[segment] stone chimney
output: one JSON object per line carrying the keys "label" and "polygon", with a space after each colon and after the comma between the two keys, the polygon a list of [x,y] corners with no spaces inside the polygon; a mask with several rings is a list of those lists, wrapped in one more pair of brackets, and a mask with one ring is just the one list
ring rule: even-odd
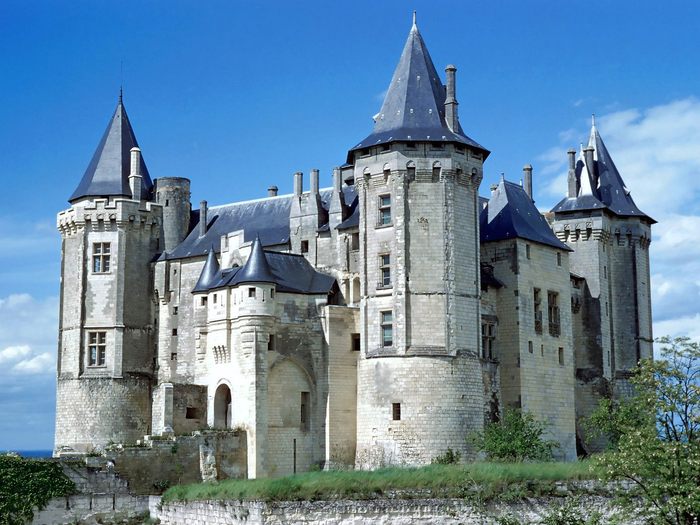
{"label": "stone chimney", "polygon": [[296,172],[294,175],[294,195],[298,197],[302,196],[303,188],[303,173],[301,172]]}
{"label": "stone chimney", "polygon": [[576,152],[574,149],[570,149],[567,151],[568,159],[568,175],[567,179],[568,187],[568,198],[576,198],[578,194],[578,190],[575,171],[575,158]]}
{"label": "stone chimney", "polygon": [[313,195],[319,195],[319,169],[312,169],[310,176],[310,193]]}
{"label": "stone chimney", "polygon": [[449,65],[445,68],[447,81],[446,88],[445,113],[445,119],[447,124],[451,131],[456,132],[459,126],[458,121],[458,103],[456,99],[456,67],[453,65]]}
{"label": "stone chimney", "polygon": [[275,185],[273,185],[268,188],[268,197],[276,197],[278,194],[278,187]]}
{"label": "stone chimney", "polygon": [[340,168],[336,167],[333,171],[333,183],[331,199],[329,209],[329,226],[333,234],[335,234],[335,227],[348,217],[348,211],[342,190],[342,176]]}
{"label": "stone chimney", "polygon": [[202,237],[207,233],[208,221],[208,214],[207,201],[203,199],[200,203],[200,213],[199,232],[199,236]]}
{"label": "stone chimney", "polygon": [[141,159],[141,150],[137,147],[135,147],[130,150],[131,156],[129,183],[132,199],[140,201],[142,198],[142,177],[140,169]]}
{"label": "stone chimney", "polygon": [[528,164],[523,167],[523,182],[524,190],[530,198],[534,202],[533,196],[532,179],[532,175],[533,169],[532,165]]}
{"label": "stone chimney", "polygon": [[592,182],[592,189],[595,191],[598,185],[597,177],[595,172],[594,153],[594,148],[590,146],[583,149],[587,168]]}

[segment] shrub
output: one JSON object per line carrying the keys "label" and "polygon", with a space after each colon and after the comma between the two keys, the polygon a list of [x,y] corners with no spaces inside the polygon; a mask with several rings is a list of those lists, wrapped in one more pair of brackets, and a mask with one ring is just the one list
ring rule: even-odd
{"label": "shrub", "polygon": [[461,453],[458,451],[454,451],[449,447],[444,454],[437,456],[432,459],[431,463],[434,464],[446,465],[453,464],[459,464],[461,457]]}
{"label": "shrub", "polygon": [[480,451],[485,452],[490,459],[498,461],[512,462],[533,461],[551,461],[554,448],[558,446],[556,442],[543,439],[546,428],[546,424],[537,420],[532,414],[518,410],[506,410],[500,421],[487,424],[483,432],[478,432],[471,435],[469,441]]}

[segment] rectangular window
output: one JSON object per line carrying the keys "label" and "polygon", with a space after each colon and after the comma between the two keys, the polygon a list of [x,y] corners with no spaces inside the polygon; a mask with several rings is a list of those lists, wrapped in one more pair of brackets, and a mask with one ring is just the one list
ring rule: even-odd
{"label": "rectangular window", "polygon": [[557,252],[557,265],[560,266],[562,265],[562,256],[560,252]]}
{"label": "rectangular window", "polygon": [[178,306],[174,306],[173,309],[173,315],[178,315]]}
{"label": "rectangular window", "polygon": [[351,234],[350,243],[350,247],[351,251],[355,251],[359,250],[360,246],[360,244],[359,233],[353,233]]}
{"label": "rectangular window", "polygon": [[171,353],[171,361],[173,361],[177,360],[177,353]]}
{"label": "rectangular window", "polygon": [[302,254],[310,252],[309,251],[309,241],[307,240],[302,240],[301,243],[301,252]]}
{"label": "rectangular window", "polygon": [[106,356],[106,331],[94,331],[92,332],[88,332],[88,366],[105,366]]}
{"label": "rectangular window", "polygon": [[389,225],[392,223],[391,206],[391,195],[380,195],[379,198],[379,225]]}
{"label": "rectangular window", "polygon": [[560,334],[560,315],[558,301],[558,293],[550,291],[548,291],[548,312],[549,332],[551,336],[558,337]]}
{"label": "rectangular window", "polygon": [[387,287],[391,286],[391,269],[390,260],[391,258],[389,254],[381,254],[380,257],[380,287]]}
{"label": "rectangular window", "polygon": [[185,414],[186,419],[199,419],[199,411],[197,408],[193,407],[186,407],[186,416]]}
{"label": "rectangular window", "polygon": [[526,244],[525,249],[526,247],[526,258],[529,259],[531,258],[531,248],[529,244]]}
{"label": "rectangular window", "polygon": [[482,358],[491,360],[495,359],[495,324],[488,322],[482,322],[481,326],[482,346]]}
{"label": "rectangular window", "polygon": [[559,365],[564,365],[564,349],[563,347],[559,347],[558,349],[558,353]]}
{"label": "rectangular window", "polygon": [[401,404],[399,403],[392,403],[392,420],[397,421],[401,420]]}
{"label": "rectangular window", "polygon": [[213,294],[213,303],[216,304],[217,304],[218,299],[218,295],[217,294]]}
{"label": "rectangular window", "polygon": [[209,299],[205,296],[203,297],[201,297],[201,306],[207,306],[208,300]]}
{"label": "rectangular window", "polygon": [[110,262],[111,248],[110,243],[93,243],[93,252],[92,257],[93,267],[93,273],[108,273],[110,270]]}
{"label": "rectangular window", "polygon": [[535,331],[538,335],[542,333],[542,321],[541,298],[541,290],[538,288],[534,288],[533,291],[534,320]]}
{"label": "rectangular window", "polygon": [[382,347],[389,347],[393,346],[393,315],[392,311],[384,311],[380,312],[381,320],[381,325]]}
{"label": "rectangular window", "polygon": [[300,409],[300,429],[303,431],[309,431],[309,392],[301,392]]}
{"label": "rectangular window", "polygon": [[352,333],[351,336],[352,350],[355,351],[360,351],[361,349],[361,343],[360,334],[358,333]]}
{"label": "rectangular window", "polygon": [[528,341],[528,351],[531,355],[533,352],[533,343],[532,341]]}
{"label": "rectangular window", "polygon": [[172,336],[177,336],[178,334],[177,328],[173,328],[172,331]]}
{"label": "rectangular window", "polygon": [[273,334],[271,334],[269,335],[268,344],[268,351],[274,351],[275,349],[275,339]]}
{"label": "rectangular window", "polygon": [[249,289],[248,287],[248,297],[251,298],[255,298],[256,296],[256,290],[254,287],[250,287]]}

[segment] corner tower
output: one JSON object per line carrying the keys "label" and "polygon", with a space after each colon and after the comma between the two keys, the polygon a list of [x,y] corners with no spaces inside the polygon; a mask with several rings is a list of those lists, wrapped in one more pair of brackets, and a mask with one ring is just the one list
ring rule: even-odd
{"label": "corner tower", "polygon": [[[579,284],[580,298],[573,303],[574,344],[576,363],[576,401],[577,419],[586,418],[597,405],[601,396],[624,395],[630,392],[629,378],[632,370],[640,359],[652,357],[653,345],[651,309],[649,250],[653,220],[636,206],[593,121],[588,144],[582,148],[577,160],[573,150],[569,151],[568,196],[553,208],[554,217],[553,228],[557,236],[571,248],[570,266],[573,276],[585,279],[585,284]],[[578,444],[586,447],[582,438]]]}
{"label": "corner tower", "polygon": [[70,208],[58,214],[57,225],[62,237],[61,289],[57,375],[57,394],[55,455],[65,451],[87,452],[94,448],[100,449],[110,441],[132,441],[150,432],[150,394],[154,355],[153,324],[154,315],[150,282],[150,263],[159,250],[162,216],[161,207],[152,201],[152,184],[120,95],[115,112],[79,185],[70,198]]}
{"label": "corner tower", "polygon": [[458,121],[454,66],[447,66],[447,86],[443,85],[414,21],[372,133],[348,152],[348,162],[353,165],[360,206],[361,358],[358,367],[357,467],[370,468],[392,464],[424,464],[448,448],[467,454],[465,438],[469,431],[483,428],[483,388],[478,354],[480,333],[479,304],[480,289],[479,256],[478,188],[482,178],[482,165],[489,152],[466,135]]}

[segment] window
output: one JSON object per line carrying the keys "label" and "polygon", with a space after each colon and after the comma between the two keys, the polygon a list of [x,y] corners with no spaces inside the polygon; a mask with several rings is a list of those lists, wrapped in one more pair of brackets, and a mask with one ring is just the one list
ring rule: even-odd
{"label": "window", "polygon": [[351,234],[350,243],[350,248],[352,251],[356,251],[360,249],[360,244],[359,233],[353,233]]}
{"label": "window", "polygon": [[256,290],[254,287],[250,287],[249,289],[248,287],[248,297],[251,298],[255,298],[256,296]]}
{"label": "window", "polygon": [[434,166],[432,170],[432,182],[437,182],[440,180],[441,168],[440,166]]}
{"label": "window", "polygon": [[380,257],[380,278],[379,287],[387,287],[391,286],[391,277],[390,254],[381,254]]}
{"label": "window", "polygon": [[559,347],[558,349],[558,353],[559,365],[564,365],[564,351],[563,347]]}
{"label": "window", "polygon": [[391,210],[391,195],[383,195],[379,197],[379,225],[390,225],[392,221]]}
{"label": "window", "polygon": [[272,289],[270,291],[270,298],[274,298],[275,296],[275,291],[276,290]]}
{"label": "window", "polygon": [[392,420],[397,421],[401,420],[401,404],[399,403],[392,403]]}
{"label": "window", "polygon": [[481,326],[482,346],[482,358],[491,360],[495,358],[495,325],[490,322],[482,322]]}
{"label": "window", "polygon": [[533,354],[533,343],[532,341],[528,341],[528,352],[531,354]]}
{"label": "window", "polygon": [[173,309],[173,315],[178,315],[178,306],[174,306]]}
{"label": "window", "polygon": [[200,304],[202,306],[207,306],[208,300],[209,299],[205,296],[203,297],[201,297]]}
{"label": "window", "polygon": [[108,273],[110,270],[110,256],[111,250],[110,243],[93,243],[93,254],[92,258],[93,264],[93,273]]}
{"label": "window", "polygon": [[169,199],[166,199],[165,202],[165,206],[168,207],[169,205]]}
{"label": "window", "polygon": [[527,243],[525,247],[526,249],[526,258],[529,259],[531,258],[531,246],[528,244]]}
{"label": "window", "polygon": [[604,278],[607,279],[607,266],[604,266]]}
{"label": "window", "polygon": [[199,419],[199,410],[195,407],[186,407],[186,416],[185,414],[186,419]]}
{"label": "window", "polygon": [[177,336],[178,334],[177,328],[173,328],[172,331],[172,336]]}
{"label": "window", "polygon": [[558,293],[550,291],[548,291],[548,310],[549,332],[551,336],[558,337],[560,334],[560,319],[558,301]]}
{"label": "window", "polygon": [[361,343],[360,334],[358,333],[354,333],[352,334],[351,335],[351,342],[352,346],[351,347],[353,351],[360,351],[361,349]]}
{"label": "window", "polygon": [[269,335],[268,343],[267,347],[268,351],[274,351],[275,349],[275,342],[274,335],[272,334]]}
{"label": "window", "polygon": [[562,256],[560,252],[557,252],[556,256],[557,258],[557,265],[560,266],[562,265]]}
{"label": "window", "polygon": [[106,332],[103,331],[88,332],[88,366],[105,366],[106,352]]}
{"label": "window", "polygon": [[542,322],[541,299],[541,290],[538,288],[534,288],[533,291],[534,318],[535,331],[538,335],[542,333]]}
{"label": "window", "polygon": [[213,294],[213,303],[216,304],[217,304],[218,298],[217,294]]}
{"label": "window", "polygon": [[173,361],[177,360],[177,353],[171,353],[171,361]]}
{"label": "window", "polygon": [[301,243],[301,253],[308,253],[309,251],[309,241],[307,240],[302,240]]}
{"label": "window", "polygon": [[393,346],[393,315],[392,311],[384,311],[380,312],[381,320],[381,325],[382,347],[389,347]]}
{"label": "window", "polygon": [[303,431],[309,431],[309,392],[301,392],[300,409],[300,429]]}

